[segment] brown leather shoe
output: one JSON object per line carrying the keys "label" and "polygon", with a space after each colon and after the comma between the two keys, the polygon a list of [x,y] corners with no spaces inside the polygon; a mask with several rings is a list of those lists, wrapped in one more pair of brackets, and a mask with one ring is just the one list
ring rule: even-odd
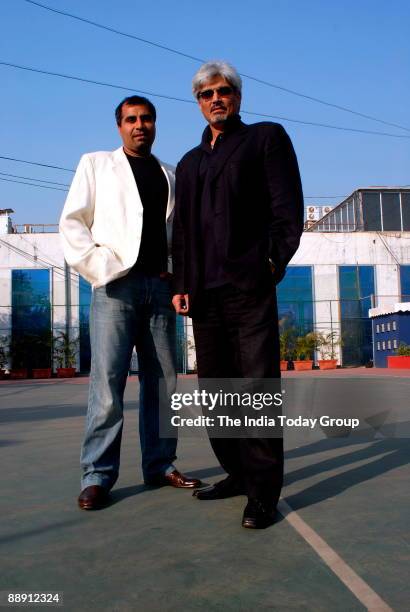
{"label": "brown leather shoe", "polygon": [[201,486],[202,483],[199,479],[191,478],[181,473],[176,469],[169,474],[163,475],[158,476],[158,477],[145,480],[145,484],[150,485],[167,485],[172,486],[178,488],[195,488]]}
{"label": "brown leather shoe", "polygon": [[81,509],[88,510],[96,510],[105,507],[109,502],[109,493],[106,488],[98,485],[93,485],[87,487],[83,490],[78,498],[78,504]]}

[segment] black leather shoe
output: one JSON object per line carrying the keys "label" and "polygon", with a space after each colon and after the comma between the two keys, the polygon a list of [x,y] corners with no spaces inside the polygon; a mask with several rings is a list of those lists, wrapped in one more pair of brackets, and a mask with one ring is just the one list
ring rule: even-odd
{"label": "black leather shoe", "polygon": [[210,487],[196,491],[192,494],[196,497],[201,500],[210,500],[223,499],[233,497],[239,495],[246,494],[243,488],[235,482],[231,476],[228,476],[227,478],[221,481]]}
{"label": "black leather shoe", "polygon": [[198,479],[189,477],[181,473],[177,470],[175,470],[169,474],[161,475],[145,480],[145,484],[150,485],[163,486],[167,485],[172,486],[178,488],[195,488],[201,486],[201,481]]}
{"label": "black leather shoe", "polygon": [[97,510],[102,508],[109,504],[110,501],[109,492],[106,488],[98,485],[93,485],[87,487],[83,490],[78,498],[78,504],[81,509],[88,510]]}
{"label": "black leather shoe", "polygon": [[276,509],[274,506],[268,505],[255,498],[250,498],[244,512],[242,522],[242,527],[253,529],[263,529],[268,527],[275,522],[276,514]]}

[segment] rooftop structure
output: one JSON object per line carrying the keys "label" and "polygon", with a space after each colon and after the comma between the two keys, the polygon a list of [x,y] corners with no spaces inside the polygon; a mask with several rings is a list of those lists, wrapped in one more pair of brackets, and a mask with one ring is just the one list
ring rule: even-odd
{"label": "rooftop structure", "polygon": [[357,189],[341,203],[306,230],[312,232],[355,232],[378,231],[410,231],[410,187],[387,187],[376,186]]}

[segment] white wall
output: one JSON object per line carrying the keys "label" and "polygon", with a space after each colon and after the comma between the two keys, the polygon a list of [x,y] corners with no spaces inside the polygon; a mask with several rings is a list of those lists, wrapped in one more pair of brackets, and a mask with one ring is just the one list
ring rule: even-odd
{"label": "white wall", "polygon": [[[326,332],[326,325],[332,320],[334,329],[339,323],[340,317],[338,303],[338,265],[374,265],[376,272],[376,292],[379,297],[379,305],[389,305],[397,301],[400,292],[398,264],[410,264],[410,232],[384,232],[330,233],[304,232],[299,249],[289,265],[313,265],[313,292],[315,301],[315,324],[321,330]],[[65,265],[58,233],[47,234],[8,234],[0,237],[0,327],[7,331],[11,329],[11,269],[16,268],[52,268],[53,318],[55,329],[65,325],[66,305]],[[79,283],[77,274],[71,269],[70,280],[71,303],[70,328],[78,328]],[[190,349],[189,356],[190,367],[194,366],[194,353]]]}

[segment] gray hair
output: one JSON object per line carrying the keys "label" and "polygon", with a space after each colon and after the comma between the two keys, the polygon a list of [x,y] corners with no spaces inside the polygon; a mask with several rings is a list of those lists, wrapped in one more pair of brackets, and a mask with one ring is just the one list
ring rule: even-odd
{"label": "gray hair", "polygon": [[235,89],[239,92],[241,92],[242,86],[242,80],[236,69],[228,63],[223,61],[215,60],[203,64],[193,77],[192,84],[192,90],[195,97],[206,82],[217,76],[221,76]]}

